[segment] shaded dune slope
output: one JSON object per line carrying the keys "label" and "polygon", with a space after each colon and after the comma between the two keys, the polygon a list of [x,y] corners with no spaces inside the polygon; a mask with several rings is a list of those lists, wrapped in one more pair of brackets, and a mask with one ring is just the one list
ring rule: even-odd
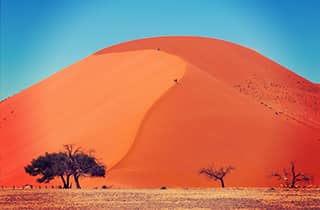
{"label": "shaded dune slope", "polygon": [[180,83],[164,96],[159,102],[154,105],[145,118],[134,144],[127,156],[113,168],[109,175],[109,182],[125,187],[131,186],[138,187],[159,187],[163,185],[173,187],[189,186],[194,187],[213,185],[208,180],[198,174],[199,169],[213,163],[218,166],[231,164],[237,168],[227,179],[228,186],[263,186],[277,184],[269,176],[273,170],[280,169],[288,164],[290,160],[295,160],[299,168],[314,175],[319,175],[319,161],[318,152],[320,145],[315,139],[319,135],[319,131],[289,119],[284,116],[276,115],[274,111],[245,96],[239,94],[237,90],[217,80],[203,71],[194,67],[189,69]]}
{"label": "shaded dune slope", "polygon": [[120,187],[158,187],[164,185],[172,187],[196,186],[209,186],[213,184],[197,174],[199,168],[214,162],[216,165],[231,164],[237,168],[227,179],[227,184],[234,186],[265,186],[273,183],[268,176],[275,169],[280,169],[294,159],[299,168],[320,178],[319,158],[317,154],[320,149],[320,90],[319,85],[314,84],[255,52],[244,47],[220,40],[195,37],[159,37],[132,41],[109,47],[94,54],[18,94],[0,103],[0,119],[1,157],[0,184],[23,184],[34,181],[23,172],[23,166],[32,158],[46,151],[58,151],[62,144],[73,143],[95,150],[98,157],[111,169],[106,179],[83,180],[86,186],[98,186],[106,183]]}

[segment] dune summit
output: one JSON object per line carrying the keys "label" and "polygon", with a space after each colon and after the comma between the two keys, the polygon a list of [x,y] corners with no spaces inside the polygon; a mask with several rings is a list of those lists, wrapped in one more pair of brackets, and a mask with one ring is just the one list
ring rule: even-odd
{"label": "dune summit", "polygon": [[226,179],[226,186],[267,186],[276,183],[270,177],[271,172],[288,166],[289,161],[295,161],[298,169],[314,176],[316,185],[320,183],[320,164],[320,87],[250,49],[217,39],[196,37],[159,37],[131,41],[106,48],[62,70],[46,79],[0,103],[0,166],[0,185],[21,185],[35,182],[35,178],[27,175],[23,168],[30,160],[45,152],[60,151],[63,144],[73,143],[95,151],[97,157],[106,164],[109,170],[106,179],[83,180],[84,186],[99,186],[106,184],[116,187],[208,187],[214,184],[198,174],[199,169],[213,163],[218,166],[231,164],[236,168]]}

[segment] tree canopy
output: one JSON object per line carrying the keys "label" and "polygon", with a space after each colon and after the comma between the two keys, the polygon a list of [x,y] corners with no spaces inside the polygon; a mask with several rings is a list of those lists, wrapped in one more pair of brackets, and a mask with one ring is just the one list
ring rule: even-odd
{"label": "tree canopy", "polygon": [[65,151],[56,153],[45,153],[45,155],[40,156],[37,158],[32,160],[30,164],[25,167],[25,172],[32,176],[41,176],[37,180],[37,182],[42,183],[47,183],[57,177],[60,177],[64,188],[71,188],[70,176],[73,176],[76,184],[77,188],[81,188],[79,180],[80,176],[93,177],[104,177],[106,173],[105,166],[101,163],[99,163],[93,155],[85,152],[78,146],[75,150],[73,145],[64,145]]}
{"label": "tree canopy", "polygon": [[81,188],[80,184],[79,179],[81,176],[94,177],[104,177],[106,172],[105,170],[105,166],[97,161],[95,157],[94,156],[90,154],[84,153],[80,147],[75,148],[74,145],[65,145],[64,148],[65,146],[66,153],[72,162],[72,172],[77,188]]}

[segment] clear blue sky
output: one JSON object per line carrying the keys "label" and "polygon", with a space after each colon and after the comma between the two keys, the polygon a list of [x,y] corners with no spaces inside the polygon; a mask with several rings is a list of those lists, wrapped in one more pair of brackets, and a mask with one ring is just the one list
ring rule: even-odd
{"label": "clear blue sky", "polygon": [[213,37],[230,41],[252,48],[313,82],[320,83],[320,1],[316,0],[186,0],[160,0],[156,1],[146,0],[22,0],[1,0],[1,49],[0,100],[16,93],[41,80],[61,69],[104,47],[124,41],[145,37],[165,35],[193,35]]}

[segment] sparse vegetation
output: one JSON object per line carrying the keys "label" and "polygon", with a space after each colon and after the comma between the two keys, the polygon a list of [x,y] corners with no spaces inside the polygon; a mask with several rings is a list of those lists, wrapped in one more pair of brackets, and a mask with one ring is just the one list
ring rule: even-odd
{"label": "sparse vegetation", "polygon": [[70,176],[72,175],[71,166],[71,162],[65,153],[60,152],[58,153],[45,153],[45,155],[44,155],[32,160],[30,164],[25,167],[25,172],[32,176],[39,176],[40,174],[40,178],[37,178],[37,182],[42,183],[48,183],[52,180],[57,177],[60,177],[63,183],[63,187],[66,188],[70,188]]}
{"label": "sparse vegetation", "polygon": [[105,166],[102,164],[98,163],[95,157],[90,154],[88,154],[84,153],[80,147],[75,148],[74,145],[64,145],[67,155],[71,161],[71,169],[74,179],[77,188],[81,188],[80,184],[79,179],[81,176],[94,177],[104,177],[106,172],[105,170]]}
{"label": "sparse vegetation", "polygon": [[85,153],[80,147],[74,149],[74,145],[65,145],[65,152],[51,153],[46,153],[44,155],[32,160],[30,164],[25,167],[25,172],[32,176],[41,176],[37,180],[37,182],[42,183],[48,183],[55,178],[58,177],[60,178],[63,184],[64,189],[71,188],[71,183],[70,179],[72,175],[76,184],[77,188],[81,188],[79,180],[80,176],[99,177],[104,177],[106,172],[103,164],[99,163],[93,155]]}
{"label": "sparse vegetation", "polygon": [[313,178],[301,172],[296,172],[296,170],[294,162],[292,161],[290,164],[290,168],[289,170],[285,168],[284,168],[282,173],[278,172],[276,172],[272,173],[272,177],[276,177],[278,180],[282,182],[282,186],[288,188],[295,188],[297,187],[297,183],[301,182],[302,183],[307,183],[311,182]]}
{"label": "sparse vegetation", "polygon": [[221,184],[222,189],[223,188],[225,187],[225,183],[224,180],[225,176],[233,170],[234,170],[234,168],[233,166],[229,166],[218,168],[220,169],[216,169],[212,166],[210,166],[206,168],[202,168],[199,172],[200,174],[204,174],[205,175],[211,179],[213,179],[215,181],[219,180]]}

